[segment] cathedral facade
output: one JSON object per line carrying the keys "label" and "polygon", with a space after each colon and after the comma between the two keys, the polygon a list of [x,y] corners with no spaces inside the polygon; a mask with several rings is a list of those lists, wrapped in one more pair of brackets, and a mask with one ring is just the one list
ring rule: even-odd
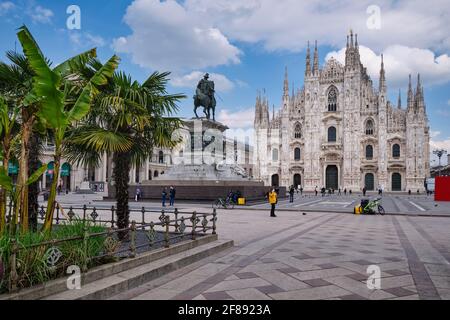
{"label": "cathedral facade", "polygon": [[267,185],[282,186],[296,185],[310,191],[324,187],[328,189],[360,191],[364,186],[369,190],[381,188],[386,191],[423,191],[425,178],[430,176],[429,155],[429,128],[423,89],[419,74],[414,90],[410,75],[406,107],[402,107],[400,94],[396,107],[388,100],[386,77],[382,55],[381,60],[379,83],[376,89],[360,59],[358,37],[351,32],[347,37],[347,46],[344,66],[333,58],[329,59],[323,67],[319,67],[318,51],[316,42],[312,61],[308,44],[303,88],[290,92],[287,68],[285,74],[282,106],[270,118],[268,100],[259,93],[256,100],[254,127],[254,178],[263,180]]}

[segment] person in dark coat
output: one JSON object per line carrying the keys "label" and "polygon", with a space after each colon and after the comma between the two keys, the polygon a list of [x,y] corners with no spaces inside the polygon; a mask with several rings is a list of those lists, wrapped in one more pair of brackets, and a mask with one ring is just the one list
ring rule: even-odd
{"label": "person in dark coat", "polygon": [[294,194],[295,190],[293,185],[291,185],[289,191],[289,199],[290,203],[292,203],[294,199]]}
{"label": "person in dark coat", "polygon": [[164,188],[162,192],[162,206],[165,207],[165,205],[167,194],[166,188]]}
{"label": "person in dark coat", "polygon": [[175,196],[176,192],[176,189],[172,186],[171,185],[169,192],[169,205],[172,206],[174,205]]}

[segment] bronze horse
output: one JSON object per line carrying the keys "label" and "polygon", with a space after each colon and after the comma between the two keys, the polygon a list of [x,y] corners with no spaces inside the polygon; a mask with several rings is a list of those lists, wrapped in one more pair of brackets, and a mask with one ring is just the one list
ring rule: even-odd
{"label": "bronze horse", "polygon": [[194,112],[197,118],[199,118],[197,111],[198,107],[204,107],[203,111],[207,119],[211,119],[211,110],[212,112],[212,118],[214,122],[215,120],[215,114],[216,100],[214,96],[214,83],[210,81],[209,93],[208,91],[206,95],[204,92],[202,92],[200,88],[197,88],[196,93],[193,98],[194,98]]}

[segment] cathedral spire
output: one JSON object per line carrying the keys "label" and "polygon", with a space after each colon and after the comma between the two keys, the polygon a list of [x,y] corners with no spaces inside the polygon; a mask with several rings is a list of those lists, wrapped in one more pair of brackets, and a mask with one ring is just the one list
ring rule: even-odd
{"label": "cathedral spire", "polygon": [[411,75],[409,75],[408,93],[407,98],[407,109],[409,110],[413,108],[414,103],[414,99],[412,87]]}
{"label": "cathedral spire", "polygon": [[261,94],[259,90],[257,90],[256,100],[255,105],[255,114],[254,123],[255,127],[260,125],[261,124],[262,116],[262,111],[261,98]]}
{"label": "cathedral spire", "polygon": [[383,92],[385,93],[386,91],[386,82],[384,66],[384,61],[383,54],[381,54],[381,67],[380,72],[379,87],[379,91],[380,93]]}
{"label": "cathedral spire", "polygon": [[306,63],[305,76],[310,76],[311,74],[311,64],[310,51],[310,47],[309,42],[308,40],[307,50],[306,59]]}
{"label": "cathedral spire", "polygon": [[359,35],[355,34],[355,47],[358,48],[359,47],[358,42],[358,36]]}
{"label": "cathedral spire", "polygon": [[354,46],[353,35],[353,31],[354,30],[350,29],[350,39],[351,37],[350,47],[353,48]]}
{"label": "cathedral spire", "polygon": [[289,86],[288,81],[289,83],[288,76],[288,69],[286,65],[285,70],[284,81],[283,92],[284,90],[283,97],[284,98],[289,97]]}
{"label": "cathedral spire", "polygon": [[316,76],[318,75],[319,67],[318,56],[317,39],[315,42],[314,60],[313,71],[313,75]]}
{"label": "cathedral spire", "polygon": [[398,102],[398,106],[397,104],[398,109],[401,109],[401,89],[399,89]]}

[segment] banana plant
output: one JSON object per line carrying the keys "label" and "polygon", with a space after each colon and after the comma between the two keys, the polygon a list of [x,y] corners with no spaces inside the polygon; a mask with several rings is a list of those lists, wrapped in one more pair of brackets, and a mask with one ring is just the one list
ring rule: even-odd
{"label": "banana plant", "polygon": [[[8,171],[4,167],[0,167],[0,186],[5,192],[5,197],[9,195],[12,200],[14,211],[13,216],[10,222],[10,231],[12,235],[15,234],[17,225],[18,224],[19,210],[20,206],[18,204],[22,190],[23,186],[15,184],[14,186],[12,178],[8,175]],[[37,181],[47,169],[47,164],[45,164],[32,174],[27,180],[24,185],[27,186]]]}
{"label": "banana plant", "polygon": [[[38,45],[27,28],[24,26],[19,29],[18,36],[20,42],[31,67],[35,74],[33,78],[33,87],[32,91],[26,100],[32,102],[39,101],[40,106],[37,116],[43,119],[49,129],[53,132],[55,148],[54,161],[54,176],[50,190],[45,219],[42,231],[47,232],[51,230],[55,206],[56,190],[59,178],[59,173],[60,165],[66,132],[72,125],[83,118],[89,113],[92,100],[99,92],[99,87],[106,85],[113,74],[119,63],[120,58],[114,55],[92,77],[82,89],[74,103],[73,100],[73,92],[74,86],[71,85],[69,75],[72,67],[78,63],[80,59],[71,59],[52,70],[43,55]],[[21,216],[21,221],[27,223],[29,217]],[[23,203],[26,199],[21,198],[18,200]]]}
{"label": "banana plant", "polygon": [[[4,99],[0,95],[0,144],[2,147],[1,153],[3,165],[2,168],[7,174],[8,169],[11,151],[11,143],[13,139],[14,131],[15,126],[16,128],[16,122],[19,112],[19,108],[15,107],[13,108],[9,108]],[[6,225],[6,213],[7,191],[5,188],[1,187],[0,192],[0,235],[3,232]]]}

